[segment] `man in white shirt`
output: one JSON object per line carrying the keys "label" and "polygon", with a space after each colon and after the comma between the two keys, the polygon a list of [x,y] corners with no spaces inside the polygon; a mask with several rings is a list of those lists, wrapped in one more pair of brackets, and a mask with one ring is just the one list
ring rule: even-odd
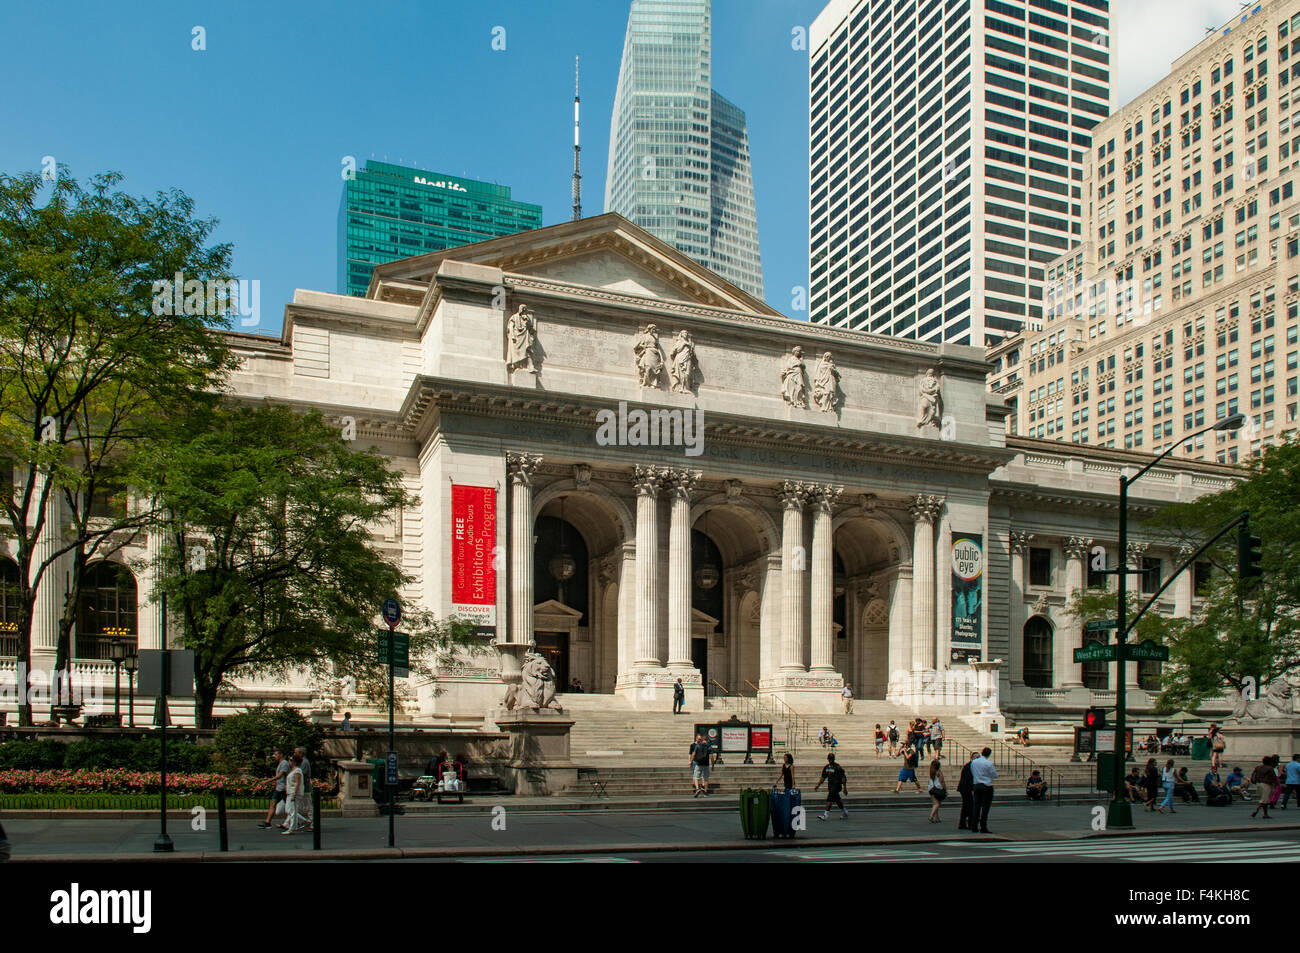
{"label": "man in white shirt", "polygon": [[981,750],[981,756],[971,761],[974,807],[970,830],[982,833],[990,833],[987,822],[994,791],[993,782],[997,777],[997,771],[990,758],[992,748],[986,747]]}
{"label": "man in white shirt", "polygon": [[845,714],[852,714],[853,710],[853,701],[854,695],[850,684],[846,683],[842,691],[842,696],[844,703],[844,710]]}

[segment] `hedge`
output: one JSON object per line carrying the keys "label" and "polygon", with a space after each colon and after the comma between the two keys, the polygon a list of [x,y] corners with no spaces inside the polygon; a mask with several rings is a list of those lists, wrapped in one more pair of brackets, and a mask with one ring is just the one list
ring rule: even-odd
{"label": "hedge", "polygon": [[[119,768],[140,771],[156,770],[160,760],[160,740],[149,737],[140,739],[122,738],[100,738],[69,742],[54,740],[15,740],[0,744],[0,770],[9,769],[45,770],[56,769],[106,769]],[[213,750],[190,742],[175,740],[168,744],[168,770],[180,773],[203,773],[211,770]]]}
{"label": "hedge", "polygon": [[[64,769],[36,770],[9,769],[0,771],[0,795],[23,794],[157,794],[161,787],[158,773],[120,769],[68,770]],[[179,794],[194,794],[213,793],[223,787],[228,796],[258,798],[265,804],[274,786],[274,780],[269,778],[230,777],[218,774],[168,773],[167,790]],[[331,787],[323,780],[313,779],[313,785],[325,794]]]}

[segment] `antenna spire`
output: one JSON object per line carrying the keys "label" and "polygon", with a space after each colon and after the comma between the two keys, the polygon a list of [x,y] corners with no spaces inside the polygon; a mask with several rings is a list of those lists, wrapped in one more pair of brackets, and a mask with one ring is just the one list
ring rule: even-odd
{"label": "antenna spire", "polygon": [[579,135],[579,58],[575,55],[575,86],[574,109],[574,167],[572,176],[573,220],[577,221],[582,217],[581,206],[580,140]]}

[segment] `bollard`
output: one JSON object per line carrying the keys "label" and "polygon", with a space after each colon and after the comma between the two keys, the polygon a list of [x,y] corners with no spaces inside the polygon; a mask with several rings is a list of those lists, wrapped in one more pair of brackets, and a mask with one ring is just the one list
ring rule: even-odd
{"label": "bollard", "polygon": [[313,785],[312,794],[312,816],[313,850],[321,850],[321,803],[320,790]]}
{"label": "bollard", "polygon": [[219,787],[217,791],[218,824],[219,832],[219,850],[222,852],[228,852],[228,831],[226,805],[226,797],[224,787]]}

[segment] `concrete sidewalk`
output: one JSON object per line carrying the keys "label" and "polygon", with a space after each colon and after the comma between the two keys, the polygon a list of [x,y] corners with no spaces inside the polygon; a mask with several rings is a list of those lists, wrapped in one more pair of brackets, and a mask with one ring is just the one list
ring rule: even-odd
{"label": "concrete sidewalk", "polygon": [[[151,848],[159,829],[158,816],[123,818],[60,817],[2,818],[13,846],[13,862],[336,860],[479,857],[504,855],[683,850],[777,850],[814,845],[912,844],[960,838],[999,840],[1079,839],[1108,834],[1094,829],[1096,799],[1065,804],[1027,803],[1021,796],[995,800],[990,818],[991,835],[973,835],[956,829],[958,809],[951,799],[943,805],[940,824],[928,823],[929,800],[917,796],[912,806],[851,807],[850,819],[841,820],[836,812],[824,823],[817,818],[824,802],[806,801],[807,828],[793,841],[743,840],[734,799],[724,808],[690,799],[658,802],[657,810],[607,806],[600,810],[564,810],[548,798],[552,810],[522,810],[523,803],[467,804],[432,815],[396,817],[396,849],[386,848],[388,818],[322,818],[322,851],[312,851],[312,834],[286,835],[256,828],[257,818],[244,813],[229,820],[229,853],[219,853],[215,812],[208,811],[205,830],[194,831],[189,816],[168,821],[176,852],[155,855]],[[1227,808],[1207,808],[1203,803],[1181,806],[1173,816],[1134,811],[1135,835],[1300,830],[1300,811],[1279,811],[1268,821],[1248,817],[1251,805],[1239,803]]]}

